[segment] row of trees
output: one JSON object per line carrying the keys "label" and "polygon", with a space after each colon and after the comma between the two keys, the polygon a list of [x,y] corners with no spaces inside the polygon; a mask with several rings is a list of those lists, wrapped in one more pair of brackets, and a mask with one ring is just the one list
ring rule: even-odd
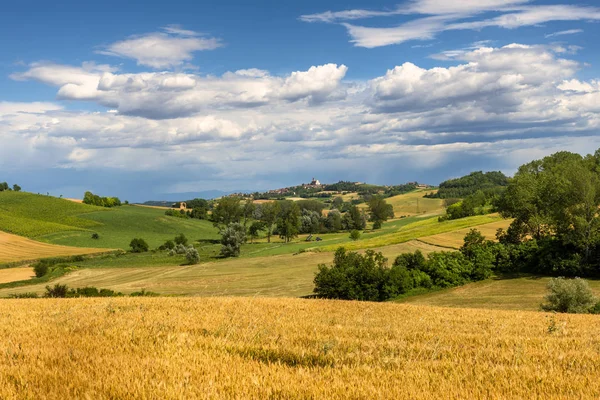
{"label": "row of trees", "polygon": [[103,197],[96,195],[89,191],[86,191],[83,199],[83,203],[102,207],[106,207],[110,208],[112,207],[121,206],[122,204],[118,197]]}
{"label": "row of trees", "polygon": [[15,184],[12,185],[12,187],[9,186],[7,182],[0,182],[0,192],[5,191],[13,191],[17,192],[21,191],[21,187],[19,185]]}
{"label": "row of trees", "polygon": [[351,300],[382,301],[392,299],[415,290],[429,290],[433,288],[446,288],[488,278],[493,270],[492,256],[483,237],[478,231],[472,231],[465,238],[465,243],[459,252],[443,252],[431,253],[426,257],[419,251],[399,255],[390,268],[387,264],[387,260],[382,254],[369,250],[364,254],[348,252],[342,247],[335,252],[333,266],[321,265],[314,279],[314,292],[317,297]]}

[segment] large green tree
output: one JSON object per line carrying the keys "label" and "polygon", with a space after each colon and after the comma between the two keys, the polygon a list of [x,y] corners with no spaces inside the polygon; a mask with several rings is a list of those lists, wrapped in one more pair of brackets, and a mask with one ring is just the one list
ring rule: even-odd
{"label": "large green tree", "polygon": [[257,215],[259,220],[264,223],[265,228],[268,242],[270,243],[271,238],[273,230],[273,226],[276,221],[280,211],[279,203],[275,201],[272,201],[261,204],[259,209],[257,209]]}
{"label": "large green tree", "polygon": [[287,244],[291,239],[298,236],[300,225],[300,209],[296,203],[292,201],[286,201],[282,203],[278,218],[277,219],[277,228],[280,238],[284,239]]}
{"label": "large green tree", "polygon": [[386,221],[390,218],[394,218],[393,206],[387,203],[383,197],[379,196],[374,196],[368,201],[370,219],[373,223],[373,228],[378,229],[381,227],[382,223]]}
{"label": "large green tree", "polygon": [[239,223],[243,213],[240,197],[232,197],[226,196],[219,199],[212,213],[212,220],[214,225],[220,227],[228,226],[232,223]]}

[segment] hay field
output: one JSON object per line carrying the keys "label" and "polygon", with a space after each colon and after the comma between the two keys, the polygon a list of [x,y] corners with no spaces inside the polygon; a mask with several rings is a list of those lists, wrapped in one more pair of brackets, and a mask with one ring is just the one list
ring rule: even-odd
{"label": "hay field", "polygon": [[423,196],[428,193],[436,192],[436,190],[418,190],[392,197],[386,199],[387,203],[393,205],[395,217],[428,214],[426,215],[441,214],[444,212],[443,201],[442,199],[436,199],[424,198]]}
{"label": "hay field", "polygon": [[17,281],[26,280],[36,276],[34,272],[32,267],[16,267],[14,268],[8,268],[0,269],[0,284],[5,283]]}
{"label": "hay field", "polygon": [[8,263],[50,257],[65,256],[106,252],[107,249],[72,247],[55,245],[34,241],[20,236],[14,235],[0,231],[0,263]]}
{"label": "hay field", "polygon": [[[145,289],[165,295],[225,296],[297,297],[312,294],[314,275],[320,263],[331,264],[333,260],[333,253],[306,253],[297,254],[284,254],[271,256],[233,259],[209,262],[190,266],[173,265],[163,266],[111,266],[98,259],[98,266],[90,265],[51,281],[52,284],[58,283],[65,284],[72,288],[89,286],[112,289],[124,293],[129,293]],[[404,252],[413,252],[418,249],[427,254],[441,248],[414,241],[378,249],[392,262],[397,255]],[[0,297],[6,297],[12,294],[28,292],[44,293],[47,283],[0,289]]]}
{"label": "hay field", "polygon": [[502,220],[487,224],[476,226],[472,228],[467,228],[435,235],[419,238],[419,240],[429,244],[449,248],[459,249],[463,244],[465,235],[472,229],[478,229],[488,240],[495,240],[496,231],[501,228],[505,230],[508,228],[512,221],[512,219],[508,219],[506,220]]}
{"label": "hay field", "polygon": [[600,328],[600,317],[588,315],[552,315],[543,313],[439,308],[407,305],[289,299],[220,298],[200,299],[178,298],[118,298],[114,299],[40,299],[6,300],[0,302],[0,335],[3,345],[0,361],[0,398],[5,399],[124,399],[135,398],[158,399],[211,398],[367,399],[462,398],[543,399],[600,398],[600,342],[597,333]]}

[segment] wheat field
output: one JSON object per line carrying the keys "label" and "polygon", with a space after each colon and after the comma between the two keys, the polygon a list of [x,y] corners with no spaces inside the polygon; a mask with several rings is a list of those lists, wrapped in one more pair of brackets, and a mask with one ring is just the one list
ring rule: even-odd
{"label": "wheat field", "polygon": [[0,399],[182,399],[199,398],[310,399],[332,398],[345,399],[399,398],[460,399],[488,398],[523,399],[599,398],[600,394],[600,340],[597,333],[600,328],[600,318],[588,315],[551,315],[546,313],[442,308],[409,305],[290,299],[218,298],[119,298],[115,299],[29,299],[0,301],[0,333],[2,348],[0,359]]}
{"label": "wheat field", "polygon": [[108,251],[106,249],[88,248],[73,247],[56,245],[40,242],[0,231],[0,263],[8,263],[50,257],[64,256],[99,253]]}

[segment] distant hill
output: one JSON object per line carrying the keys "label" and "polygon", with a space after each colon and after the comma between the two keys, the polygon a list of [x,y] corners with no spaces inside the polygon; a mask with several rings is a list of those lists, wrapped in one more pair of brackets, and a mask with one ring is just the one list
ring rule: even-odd
{"label": "distant hill", "polygon": [[451,198],[463,198],[472,194],[480,190],[486,192],[498,192],[508,185],[509,178],[500,171],[494,171],[483,173],[481,170],[462,177],[445,181],[440,184],[438,191],[427,196],[427,197],[444,199]]}

